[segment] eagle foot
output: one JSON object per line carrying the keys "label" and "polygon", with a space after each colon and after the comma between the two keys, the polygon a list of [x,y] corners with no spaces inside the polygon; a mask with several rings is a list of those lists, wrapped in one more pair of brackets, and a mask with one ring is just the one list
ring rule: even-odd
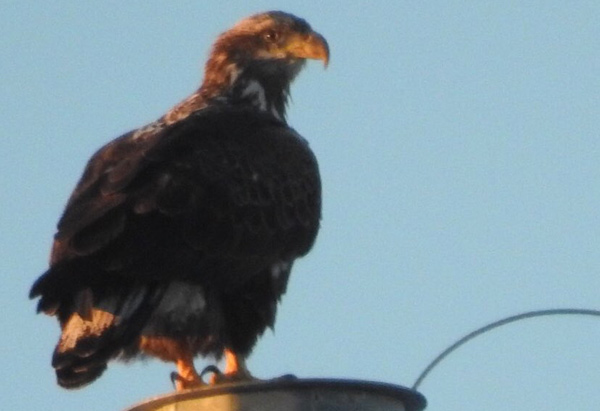
{"label": "eagle foot", "polygon": [[171,372],[170,377],[172,383],[177,391],[179,391],[196,388],[203,387],[207,385],[201,378],[195,378],[187,379],[183,377],[177,372]]}
{"label": "eagle foot", "polygon": [[217,377],[215,376],[222,376],[223,374],[219,368],[214,365],[210,365],[206,367],[200,372],[200,377],[202,381],[204,381],[204,377],[210,374],[209,380],[209,384],[213,384],[213,382]]}
{"label": "eagle foot", "polygon": [[229,372],[223,373],[219,368],[214,365],[209,365],[203,369],[203,370],[200,374],[203,383],[205,376],[209,376],[206,384],[211,385],[215,385],[227,383],[245,382],[254,381],[258,381],[258,379],[252,376],[246,369],[242,370],[238,370],[235,372]]}

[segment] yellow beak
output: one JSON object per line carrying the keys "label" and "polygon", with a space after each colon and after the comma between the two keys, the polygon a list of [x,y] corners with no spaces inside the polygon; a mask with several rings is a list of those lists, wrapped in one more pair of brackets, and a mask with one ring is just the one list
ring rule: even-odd
{"label": "yellow beak", "polygon": [[325,68],[328,66],[330,56],[328,43],[322,35],[314,31],[305,36],[299,36],[293,39],[287,48],[292,55],[299,58],[322,60]]}

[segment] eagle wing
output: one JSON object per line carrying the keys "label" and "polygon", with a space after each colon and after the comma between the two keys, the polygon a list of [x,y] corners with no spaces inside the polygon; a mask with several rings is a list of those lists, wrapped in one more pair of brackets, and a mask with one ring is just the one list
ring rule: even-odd
{"label": "eagle wing", "polygon": [[207,281],[235,286],[277,261],[289,261],[308,252],[315,240],[320,218],[320,183],[317,163],[305,140],[285,124],[268,115],[258,114],[254,111],[216,106],[203,109],[172,125],[152,128],[145,132],[131,132],[107,144],[92,157],[59,222],[52,253],[50,269],[32,286],[31,296],[42,295],[37,309],[52,313],[57,311],[62,322],[69,316],[73,296],[80,290],[109,283],[118,288],[119,282],[167,282],[185,280],[201,283]]}

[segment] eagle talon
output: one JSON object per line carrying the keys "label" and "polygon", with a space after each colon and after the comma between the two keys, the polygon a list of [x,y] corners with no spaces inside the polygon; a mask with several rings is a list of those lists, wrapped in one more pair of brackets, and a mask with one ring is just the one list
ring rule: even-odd
{"label": "eagle talon", "polygon": [[170,373],[170,378],[171,382],[175,389],[176,387],[177,389],[177,382],[180,381],[181,378],[179,374],[173,371],[173,372]]}
{"label": "eagle talon", "polygon": [[210,378],[209,377],[209,382],[210,384],[214,384],[223,377],[223,373],[221,371],[217,366],[213,365],[208,365],[210,366],[205,367],[200,374],[200,378],[203,382],[206,374],[212,374]]}
{"label": "eagle talon", "polygon": [[179,373],[175,372],[171,372],[170,377],[172,383],[176,391],[180,391],[189,389],[198,388],[207,385],[205,382],[200,379],[198,380],[194,379],[188,380],[182,377]]}
{"label": "eagle talon", "polygon": [[171,372],[170,377],[172,382],[175,387],[176,391],[180,391],[190,389],[202,387],[207,385],[196,372],[191,360],[184,359],[180,359],[177,363],[177,372]]}

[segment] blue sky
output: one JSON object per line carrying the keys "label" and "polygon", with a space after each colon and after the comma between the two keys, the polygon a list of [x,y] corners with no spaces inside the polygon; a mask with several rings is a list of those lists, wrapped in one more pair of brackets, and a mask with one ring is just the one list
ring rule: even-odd
{"label": "blue sky", "polygon": [[[301,377],[339,377],[375,380],[410,386],[430,360],[465,333],[502,317],[534,309],[565,307],[600,308],[600,46],[600,3],[593,1],[434,1],[430,2],[262,1],[94,2],[4,1],[0,18],[0,107],[3,119],[0,146],[0,206],[2,295],[1,395],[5,409],[60,409],[117,410],[172,389],[168,377],[173,366],[156,361],[112,365],[101,379],[81,391],[66,391],[56,386],[49,359],[59,331],[54,319],[34,314],[35,303],[27,300],[28,287],[45,268],[55,224],[88,158],[97,148],[123,132],[152,121],[198,87],[204,60],[215,36],[243,17],[258,11],[281,9],[305,18],[330,41],[331,63],[327,71],[311,63],[295,83],[288,122],[309,140],[319,159],[324,187],[324,216],[320,236],[312,253],[295,266],[288,293],[281,304],[275,333],[266,333],[248,363],[258,377],[268,378],[291,372]],[[429,399],[428,410],[597,409],[600,361],[600,324],[596,318],[552,317],[512,324],[469,342],[436,368],[419,388]]]}

